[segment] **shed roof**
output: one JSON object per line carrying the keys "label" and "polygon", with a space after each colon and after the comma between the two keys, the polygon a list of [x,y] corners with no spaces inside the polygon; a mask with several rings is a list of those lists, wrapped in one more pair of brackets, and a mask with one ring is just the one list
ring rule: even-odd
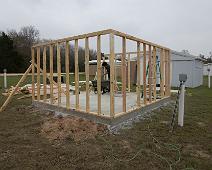
{"label": "shed roof", "polygon": [[176,58],[173,57],[173,55],[172,56],[172,60],[178,60],[180,59],[176,57],[180,57],[181,62],[182,60],[189,61],[194,60],[198,60],[203,62],[204,60],[204,59],[198,56],[197,56],[183,52],[179,52],[177,51],[171,50],[171,54],[172,54],[174,54]]}

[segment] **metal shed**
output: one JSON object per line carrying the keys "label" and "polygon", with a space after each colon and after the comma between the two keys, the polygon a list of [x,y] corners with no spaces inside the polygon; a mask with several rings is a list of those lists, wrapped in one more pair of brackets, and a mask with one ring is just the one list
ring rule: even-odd
{"label": "metal shed", "polygon": [[186,87],[190,87],[192,88],[197,87],[203,84],[203,60],[200,58],[196,56],[189,54],[183,52],[171,51],[171,72],[172,70],[171,76],[172,74],[171,81],[171,86],[175,87],[179,86],[179,74],[187,74],[188,80],[187,78],[186,84],[185,82]]}

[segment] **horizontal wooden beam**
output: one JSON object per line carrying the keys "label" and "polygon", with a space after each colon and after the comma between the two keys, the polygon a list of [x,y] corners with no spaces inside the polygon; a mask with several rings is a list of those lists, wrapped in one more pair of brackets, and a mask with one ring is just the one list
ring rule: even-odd
{"label": "horizontal wooden beam", "polygon": [[128,34],[124,33],[114,30],[112,30],[113,33],[118,36],[125,37],[130,40],[138,42],[147,44],[148,45],[155,46],[155,47],[164,49],[169,50],[169,48],[156,44],[145,40],[140,38],[138,38],[134,36],[132,36]]}
{"label": "horizontal wooden beam", "polygon": [[154,46],[158,48],[169,50],[169,48],[153,43],[134,36],[111,29],[108,29],[100,31],[84,34],[79,35],[65,38],[60,39],[47,42],[37,44],[32,46],[33,48],[36,47],[41,46],[45,46],[58,43],[62,43],[63,42],[75,40],[82,39],[90,37],[93,37],[101,35],[111,34],[111,33],[117,36],[125,37],[127,39],[138,42],[147,44],[148,45]]}
{"label": "horizontal wooden beam", "polygon": [[84,34],[79,35],[65,38],[60,39],[47,42],[43,43],[40,43],[32,46],[32,47],[45,46],[52,44],[60,43],[68,41],[76,40],[81,39],[83,39],[87,37],[95,37],[95,36],[108,34],[112,32],[112,29],[107,29],[105,30],[99,31],[90,33]]}

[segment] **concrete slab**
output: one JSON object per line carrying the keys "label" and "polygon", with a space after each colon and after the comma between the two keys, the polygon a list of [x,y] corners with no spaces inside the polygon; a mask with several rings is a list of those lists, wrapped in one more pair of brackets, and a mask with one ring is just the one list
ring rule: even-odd
{"label": "concrete slab", "polygon": [[[50,103],[46,103],[34,101],[33,104],[34,106],[39,108],[43,110],[49,110],[62,113],[63,114],[68,114],[86,119],[99,123],[107,125],[111,129],[127,121],[135,119],[139,116],[143,116],[141,115],[146,113],[144,112],[150,111],[170,102],[171,101],[170,97],[167,97],[156,101],[156,102],[152,103],[140,108],[130,107],[130,103],[131,104],[135,103],[134,98],[135,97],[136,98],[135,94],[131,95],[133,96],[129,95],[128,102],[128,108],[130,108],[130,111],[126,113],[117,113],[114,118],[109,117],[109,95],[105,95],[105,102],[103,99],[102,106],[104,102],[104,107],[102,107],[106,112],[107,110],[107,114],[102,115],[98,116],[97,113],[88,113],[82,110],[85,106],[84,95],[80,95],[82,100],[80,100],[81,104],[81,109],[80,111],[73,109],[66,109],[65,107],[58,107],[56,103],[53,105],[48,104]],[[120,96],[116,96],[116,111],[121,110],[122,106],[121,98]],[[97,103],[96,95],[90,95],[93,96],[91,104],[91,108],[95,111]],[[74,99],[75,98],[71,98],[73,103]],[[132,100],[129,99],[133,98],[132,99]],[[104,99],[104,94],[103,97]],[[63,105],[64,106],[64,102]]]}
{"label": "concrete slab", "polygon": [[[109,116],[110,112],[110,94],[108,93],[101,95],[101,111],[103,115],[108,116]],[[126,104],[127,110],[132,110],[130,109],[136,108],[136,103],[137,97],[136,93],[132,92],[126,94]],[[122,94],[115,94],[114,102],[115,108],[115,113],[119,113],[122,112]],[[90,94],[90,111],[93,112],[97,112],[97,94],[96,94],[92,92]],[[85,111],[86,107],[86,92],[82,91],[81,91],[79,95],[79,100],[80,110],[81,110]],[[70,98],[71,108],[75,108],[76,98],[76,96],[72,93],[70,93]],[[62,107],[66,107],[66,96],[63,94],[61,94],[61,105]],[[56,106],[58,105],[57,100],[56,100],[54,104]],[[49,99],[48,102],[49,103],[50,103]]]}

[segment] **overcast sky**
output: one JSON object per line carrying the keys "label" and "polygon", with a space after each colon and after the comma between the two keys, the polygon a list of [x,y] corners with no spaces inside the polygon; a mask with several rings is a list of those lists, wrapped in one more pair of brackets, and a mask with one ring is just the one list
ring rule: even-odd
{"label": "overcast sky", "polygon": [[14,29],[18,30],[21,26],[34,25],[40,32],[40,37],[54,39],[101,30],[111,28],[137,36],[146,40],[166,46],[174,50],[180,51],[186,48],[191,53],[197,55],[201,53],[207,55],[212,49],[212,0],[0,0],[0,30],[5,31],[8,29]]}

